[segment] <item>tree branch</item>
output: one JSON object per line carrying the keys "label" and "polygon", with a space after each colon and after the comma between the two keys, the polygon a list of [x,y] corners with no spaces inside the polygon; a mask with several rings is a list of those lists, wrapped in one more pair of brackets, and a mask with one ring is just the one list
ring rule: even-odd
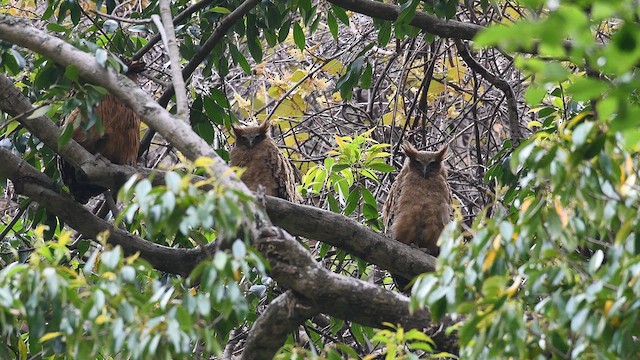
{"label": "tree branch", "polygon": [[[453,20],[444,20],[432,15],[423,12],[417,11],[410,24],[425,31],[438,36],[446,38],[457,38],[470,40],[485,27],[469,23],[465,23]],[[400,6],[379,2],[367,0],[328,0],[328,2],[348,10],[354,11],[374,18],[392,21],[396,20],[401,11]]]}
{"label": "tree branch", "polygon": [[[443,326],[430,324],[432,320],[428,310],[422,309],[411,313],[409,309],[409,298],[361,280],[337,274],[321,267],[301,245],[287,233],[277,227],[266,227],[261,229],[260,234],[256,241],[257,247],[269,262],[271,266],[271,275],[280,284],[303,296],[315,307],[323,313],[367,326],[382,328],[385,322],[399,324],[406,329],[430,327],[428,333],[434,338],[440,350],[457,354],[457,335],[446,335],[441,330]],[[449,317],[443,321],[445,327],[454,324]]]}
{"label": "tree branch", "polygon": [[[75,229],[89,237],[96,239],[99,234],[105,231],[109,231],[108,242],[113,245],[120,245],[128,256],[139,252],[143,258],[151,263],[154,268],[165,272],[187,276],[198,263],[204,259],[207,252],[200,248],[188,249],[171,248],[153,243],[132,235],[95,216],[68,195],[59,193],[51,179],[5,149],[0,148],[0,162],[4,165],[0,166],[0,176],[9,179],[13,182],[16,192],[37,202]],[[209,246],[213,247],[213,243]]]}
{"label": "tree branch", "polygon": [[231,172],[226,164],[204,140],[194,133],[188,124],[173,117],[150,96],[124,75],[116,74],[113,69],[101,67],[92,55],[79,50],[71,45],[32,26],[28,22],[0,13],[0,38],[30,49],[50,58],[63,66],[73,65],[77,66],[79,75],[95,84],[103,87],[132,109],[146,124],[155,129],[189,159],[193,161],[200,157],[208,157],[213,159],[211,170],[221,184],[230,188],[238,189],[246,193],[251,194],[245,185]]}
{"label": "tree branch", "polygon": [[160,0],[159,3],[162,22],[156,24],[159,29],[164,28],[160,35],[164,34],[163,38],[166,51],[169,57],[172,82],[176,95],[177,117],[185,121],[188,119],[188,105],[184,79],[180,69],[180,56],[175,35],[175,31],[171,14],[170,0]]}
{"label": "tree branch", "polygon": [[430,255],[414,249],[407,245],[392,240],[387,237],[372,230],[345,216],[310,206],[294,204],[279,198],[265,196],[265,201],[267,213],[275,225],[283,228],[293,235],[300,236],[324,242],[342,249],[367,261],[380,266],[395,274],[410,278],[426,272],[431,272],[435,270],[436,259]]}
{"label": "tree branch", "polygon": [[[180,24],[184,21],[191,15],[197,11],[202,9],[207,6],[213,2],[213,0],[203,0],[190,6],[186,9],[177,15],[173,20],[174,25]],[[142,58],[161,38],[160,34],[156,34],[138,51],[132,56],[132,60],[138,60]]]}
{"label": "tree branch", "polygon": [[318,309],[308,300],[298,295],[291,291],[287,291],[279,296],[271,302],[265,311],[256,321],[250,330],[241,359],[270,360],[287,339],[288,335],[294,331],[303,323],[308,319],[319,313]]}

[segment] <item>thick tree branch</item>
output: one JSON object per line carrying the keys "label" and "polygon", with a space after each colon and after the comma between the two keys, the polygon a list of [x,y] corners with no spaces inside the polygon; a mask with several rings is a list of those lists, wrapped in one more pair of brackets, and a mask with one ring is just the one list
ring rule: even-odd
{"label": "thick tree branch", "polygon": [[[389,291],[370,283],[337,274],[321,267],[301,245],[287,233],[275,227],[261,229],[260,235],[256,241],[257,247],[269,262],[271,266],[271,275],[282,285],[303,296],[315,307],[323,313],[367,326],[382,328],[385,322],[400,324],[404,329],[428,328],[427,333],[433,337],[439,350],[457,353],[457,336],[444,334],[442,326],[431,324],[432,320],[429,311],[424,309],[409,313],[409,299],[403,295]],[[448,317],[444,322],[445,327],[454,323]]]}
{"label": "thick tree branch", "polygon": [[319,313],[318,309],[313,306],[312,302],[290,291],[286,291],[271,302],[265,311],[252,326],[242,355],[242,359],[253,360],[267,360],[272,359],[274,355],[286,340],[289,334],[296,330],[298,327],[308,319]]}
{"label": "thick tree branch", "polygon": [[130,234],[95,216],[68,195],[59,193],[51,179],[5,149],[0,148],[0,162],[4,165],[0,166],[0,177],[8,178],[13,182],[16,192],[25,196],[39,203],[79,232],[95,239],[101,232],[109,231],[108,243],[121,246],[127,255],[131,255],[137,252],[155,268],[165,272],[187,276],[196,265],[205,258],[206,251],[199,248],[189,249],[172,248],[155,244]]}
{"label": "thick tree branch", "polygon": [[226,164],[204,140],[194,133],[188,124],[173,117],[151,97],[124,75],[116,74],[113,69],[101,67],[92,55],[79,50],[71,45],[32,26],[27,21],[0,14],[0,38],[30,49],[50,58],[63,66],[75,65],[80,76],[106,89],[138,114],[146,124],[158,131],[162,136],[170,142],[191,161],[203,156],[213,159],[211,170],[221,184],[251,194],[245,185],[231,172]]}
{"label": "thick tree branch", "polygon": [[524,137],[520,128],[520,123],[517,108],[517,99],[511,85],[505,80],[491,73],[474,59],[470,53],[468,48],[460,39],[454,39],[458,52],[467,65],[486,80],[504,93],[507,103],[509,125],[512,142],[514,147],[517,147],[520,142]]}
{"label": "thick tree branch", "polygon": [[[465,23],[453,20],[444,20],[423,12],[417,11],[415,17],[411,20],[410,24],[425,31],[438,36],[446,38],[457,38],[470,40],[485,27],[469,23]],[[366,0],[327,0],[331,3],[340,7],[378,19],[395,21],[400,13],[400,6],[381,2]]]}
{"label": "thick tree branch", "polygon": [[353,220],[342,215],[309,206],[293,204],[278,198],[266,196],[265,201],[267,213],[275,225],[283,228],[293,235],[300,236],[324,242],[342,249],[365,260],[388,270],[392,273],[411,278],[426,272],[431,272],[435,270],[436,259],[426,253],[419,251],[399,242],[393,241],[381,234],[377,233]]}

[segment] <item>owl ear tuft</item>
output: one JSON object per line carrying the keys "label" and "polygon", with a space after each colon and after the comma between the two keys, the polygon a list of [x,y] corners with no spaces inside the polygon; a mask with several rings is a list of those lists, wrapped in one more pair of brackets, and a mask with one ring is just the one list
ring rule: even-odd
{"label": "owl ear tuft", "polygon": [[448,145],[444,145],[441,149],[437,151],[436,155],[438,160],[441,161],[442,161],[447,153],[448,149]]}
{"label": "owl ear tuft", "polygon": [[267,133],[269,130],[271,126],[271,120],[265,120],[259,127],[260,131],[263,133]]}
{"label": "owl ear tuft", "polygon": [[402,146],[402,149],[406,156],[413,159],[414,158],[418,155],[418,150],[410,143],[406,141],[405,141]]}
{"label": "owl ear tuft", "polygon": [[236,138],[240,137],[242,136],[244,131],[243,127],[237,126],[232,126],[232,129],[234,133]]}

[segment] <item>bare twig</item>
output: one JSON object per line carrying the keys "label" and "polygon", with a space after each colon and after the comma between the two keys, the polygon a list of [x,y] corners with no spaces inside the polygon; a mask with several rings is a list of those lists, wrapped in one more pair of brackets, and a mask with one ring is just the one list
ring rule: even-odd
{"label": "bare twig", "polygon": [[186,121],[188,113],[188,105],[184,79],[181,72],[180,65],[180,56],[175,35],[175,31],[171,14],[170,4],[170,0],[160,0],[160,11],[162,19],[162,23],[156,20],[158,15],[153,15],[152,18],[159,29],[163,38],[164,45],[170,60],[172,82],[175,90],[176,95],[177,117]]}

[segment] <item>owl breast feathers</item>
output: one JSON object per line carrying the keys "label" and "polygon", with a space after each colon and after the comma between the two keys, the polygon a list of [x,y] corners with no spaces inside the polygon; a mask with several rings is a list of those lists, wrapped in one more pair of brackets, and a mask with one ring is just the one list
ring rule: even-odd
{"label": "owl breast feathers", "polygon": [[[129,108],[112,95],[108,95],[93,109],[102,122],[104,131],[101,135],[95,127],[86,130],[80,125],[82,120],[80,110],[76,109],[63,120],[63,124],[74,124],[73,139],[93,154],[100,154],[115,164],[135,166],[137,160],[137,156],[140,140],[140,119],[133,110]],[[100,186],[79,181],[76,175],[76,170],[70,164],[59,158],[59,167],[64,183],[68,186],[73,197],[80,203],[87,203],[90,198],[102,193],[107,190]],[[128,66],[128,76],[135,81],[136,74],[144,70],[144,63],[125,61]]]}
{"label": "owl breast feathers", "polygon": [[409,143],[403,144],[403,150],[407,157],[404,164],[389,193],[383,208],[383,218],[386,228],[392,239],[417,247],[434,256],[438,256],[439,252],[437,241],[442,230],[449,221],[451,208],[451,199],[449,186],[447,180],[447,172],[443,164],[443,158],[446,153],[446,146],[436,152],[419,151]]}
{"label": "owl breast feathers", "polygon": [[269,132],[271,124],[268,120],[257,126],[241,126],[233,127],[236,140],[235,144],[230,153],[230,165],[246,169],[241,175],[241,179],[251,191],[256,191],[263,186],[266,195],[279,197],[292,202],[300,202],[299,196],[295,191],[295,179],[293,169],[287,158],[281,153]]}

